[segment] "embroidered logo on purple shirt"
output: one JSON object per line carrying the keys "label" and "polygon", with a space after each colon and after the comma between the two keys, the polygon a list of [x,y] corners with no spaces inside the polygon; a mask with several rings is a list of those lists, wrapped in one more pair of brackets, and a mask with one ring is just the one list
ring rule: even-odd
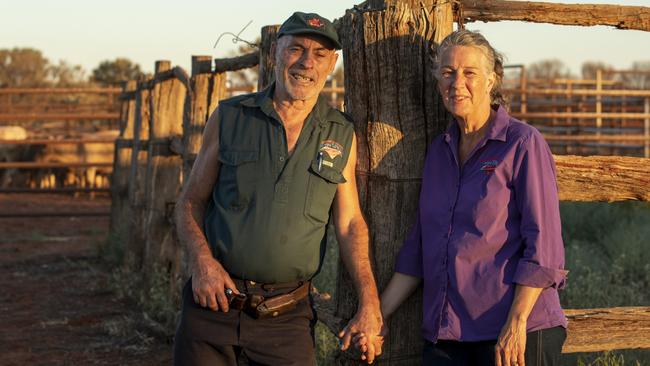
{"label": "embroidered logo on purple shirt", "polygon": [[490,160],[482,161],[480,170],[486,172],[486,174],[490,174],[493,173],[496,168],[498,164],[497,160],[491,159],[493,160]]}

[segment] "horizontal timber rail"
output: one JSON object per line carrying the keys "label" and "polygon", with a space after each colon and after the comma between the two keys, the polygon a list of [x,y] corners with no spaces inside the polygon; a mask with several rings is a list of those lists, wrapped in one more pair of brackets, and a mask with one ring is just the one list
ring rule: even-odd
{"label": "horizontal timber rail", "polygon": [[27,218],[50,217],[95,217],[110,216],[110,211],[101,212],[27,212],[5,213],[0,213],[0,218]]}
{"label": "horizontal timber rail", "polygon": [[604,5],[582,4],[562,4],[539,2],[529,2],[494,0],[460,0],[460,10],[456,13],[461,22],[518,20],[528,22],[556,24],[560,25],[591,26],[602,25],[615,27],[619,29],[632,29],[646,31],[650,31],[650,8],[637,6]]}
{"label": "horizontal timber rail", "polygon": [[4,113],[0,114],[0,122],[34,121],[41,120],[95,120],[114,121],[120,119],[120,113],[118,112],[113,113],[107,112],[102,113]]}
{"label": "horizontal timber rail", "polygon": [[122,88],[0,88],[0,95],[5,94],[118,94],[122,92]]}
{"label": "horizontal timber rail", "polygon": [[111,144],[115,142],[115,139],[63,139],[59,140],[41,139],[29,139],[27,140],[0,140],[0,145],[50,145],[73,144],[99,143],[106,144]]}
{"label": "horizontal timber rail", "polygon": [[638,135],[559,135],[543,134],[544,138],[548,141],[564,141],[587,142],[614,141],[635,142],[639,142],[650,141],[650,136]]}
{"label": "horizontal timber rail", "polygon": [[0,188],[0,193],[10,193],[15,194],[30,193],[96,193],[109,193],[112,191],[108,188],[91,188],[69,187],[62,187],[60,188],[45,188],[41,189],[33,188]]}
{"label": "horizontal timber rail", "polygon": [[636,90],[614,89],[601,90],[589,89],[559,89],[528,88],[524,89],[503,89],[502,93],[511,95],[514,94],[543,95],[590,96],[624,96],[628,97],[632,96],[643,97],[650,97],[650,90]]}
{"label": "horizontal timber rail", "polygon": [[593,118],[629,119],[646,119],[650,118],[650,113],[607,113],[585,112],[528,112],[524,113],[518,112],[513,112],[510,114],[514,117],[527,119],[528,118],[578,118],[582,119]]}
{"label": "horizontal timber rail", "polygon": [[564,201],[595,201],[608,202],[629,200],[650,201],[650,159],[618,156],[592,156],[586,157],[570,155],[554,155],[557,171],[557,179],[559,190],[559,200]]}
{"label": "horizontal timber rail", "polygon": [[569,321],[567,339],[563,347],[563,353],[608,351],[618,349],[650,348],[650,307],[617,307],[613,308],[581,309],[565,309],[565,313]]}
{"label": "horizontal timber rail", "polygon": [[[615,156],[586,156],[564,155],[553,155],[556,165],[560,201],[601,202],[609,202],[631,200],[650,202],[650,159],[646,158]],[[420,178],[400,178],[385,176],[380,176],[387,181],[420,181]],[[357,174],[367,174],[369,173],[357,171]]]}
{"label": "horizontal timber rail", "polygon": [[0,162],[0,169],[36,169],[59,168],[75,168],[98,167],[112,167],[114,163],[96,162],[73,162],[69,163],[49,162],[51,163],[43,162]]}

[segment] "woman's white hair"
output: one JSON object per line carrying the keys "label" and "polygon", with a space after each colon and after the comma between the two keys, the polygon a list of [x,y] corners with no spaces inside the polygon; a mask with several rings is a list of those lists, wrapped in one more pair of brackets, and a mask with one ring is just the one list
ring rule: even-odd
{"label": "woman's white hair", "polygon": [[506,105],[506,100],[501,92],[501,87],[504,73],[503,68],[503,57],[499,52],[494,49],[483,35],[477,32],[462,29],[451,33],[441,42],[436,51],[434,58],[435,72],[436,78],[438,78],[440,69],[440,57],[450,48],[454,46],[469,46],[478,48],[482,50],[486,58],[488,66],[487,72],[494,72],[496,76],[494,84],[490,94],[492,104]]}

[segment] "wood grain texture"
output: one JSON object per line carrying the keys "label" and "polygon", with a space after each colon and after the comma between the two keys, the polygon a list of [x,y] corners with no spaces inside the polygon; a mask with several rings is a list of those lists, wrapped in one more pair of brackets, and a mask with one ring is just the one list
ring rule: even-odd
{"label": "wood grain texture", "polygon": [[[171,212],[177,196],[180,190],[182,169],[182,160],[180,156],[174,155],[159,154],[156,144],[150,143],[148,147],[148,155],[145,188],[145,215],[143,224],[145,229],[144,267],[145,284],[149,284],[149,277],[155,266],[173,271],[181,261],[180,256],[180,250],[170,220]],[[176,135],[180,136],[183,132],[182,126],[187,105],[185,103],[188,92],[186,85],[188,81],[176,75],[186,76],[184,71],[169,78],[158,78],[151,92],[151,114],[150,141],[158,141],[171,138]],[[167,71],[156,68],[157,74]]]}
{"label": "wood grain texture", "polygon": [[568,335],[563,348],[563,353],[608,351],[618,349],[630,349],[641,348],[650,349],[650,307],[618,307],[614,308],[586,309],[564,310],[569,320]]}
{"label": "wood grain texture", "polygon": [[[358,145],[357,176],[361,201],[371,235],[371,258],[380,290],[385,287],[393,272],[394,260],[413,221],[419,196],[421,172],[427,146],[433,137],[445,128],[447,115],[439,98],[433,73],[432,54],[435,47],[434,39],[442,39],[451,29],[451,16],[439,19],[440,24],[433,21],[434,9],[422,7],[412,8],[400,1],[378,10],[360,7],[349,10],[337,23],[343,47],[346,99],[346,111],[351,114],[355,123]],[[382,364],[393,365],[410,365],[419,363],[421,351],[420,321],[421,317],[421,294],[417,293],[390,318],[391,336],[386,344]],[[336,316],[347,319],[352,317],[356,309],[356,294],[346,271],[340,271],[338,280]],[[337,360],[341,364],[358,364],[351,357],[344,355]]]}
{"label": "wood grain texture", "polygon": [[224,59],[215,59],[214,62],[215,69],[214,70],[215,73],[220,73],[228,71],[235,71],[239,70],[253,67],[259,64],[260,57],[260,53],[256,51],[248,54],[236,57]]}
{"label": "wood grain texture", "polygon": [[556,164],[560,201],[605,201],[610,202],[627,200],[650,201],[650,159],[642,158],[611,156],[592,156],[586,157],[566,155],[554,155]]}
{"label": "wood grain texture", "polygon": [[274,80],[274,59],[271,53],[272,49],[272,45],[277,41],[277,33],[279,29],[279,25],[270,25],[261,28],[261,41],[259,53],[259,57],[258,90],[262,90]]}
{"label": "wood grain texture", "polygon": [[460,0],[459,17],[462,22],[516,20],[529,22],[559,24],[560,25],[593,26],[598,25],[612,26],[619,29],[630,29],[646,31],[650,31],[650,8],[637,6],[600,5],[586,4],[559,4],[539,2],[488,0]]}
{"label": "wood grain texture", "polygon": [[[109,231],[111,236],[116,240],[122,242],[126,239],[127,223],[124,217],[129,217],[130,213],[128,199],[128,187],[129,183],[128,179],[131,165],[132,151],[132,147],[127,146],[122,141],[131,141],[132,144],[136,107],[135,99],[126,99],[121,102],[120,135],[115,142],[113,169],[111,184],[111,211]],[[126,83],[124,90],[125,93],[134,92],[137,86],[137,82],[133,80]]]}
{"label": "wood grain texture", "polygon": [[151,90],[143,87],[146,81],[139,83],[135,93],[135,117],[132,136],[131,161],[128,182],[128,189],[129,215],[125,216],[126,224],[126,234],[124,267],[134,270],[140,270],[142,266],[145,239],[144,226],[144,194],[148,155],[147,150],[149,135],[151,99]]}

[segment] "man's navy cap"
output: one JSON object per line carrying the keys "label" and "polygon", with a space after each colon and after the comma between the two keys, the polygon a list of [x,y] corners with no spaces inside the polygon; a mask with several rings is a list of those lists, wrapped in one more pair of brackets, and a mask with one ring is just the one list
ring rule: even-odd
{"label": "man's navy cap", "polygon": [[342,49],[338,35],[331,21],[315,13],[311,13],[295,12],[292,16],[287,19],[281,26],[278,33],[278,39],[284,35],[291,35],[308,34],[321,36],[329,40],[336,49]]}

